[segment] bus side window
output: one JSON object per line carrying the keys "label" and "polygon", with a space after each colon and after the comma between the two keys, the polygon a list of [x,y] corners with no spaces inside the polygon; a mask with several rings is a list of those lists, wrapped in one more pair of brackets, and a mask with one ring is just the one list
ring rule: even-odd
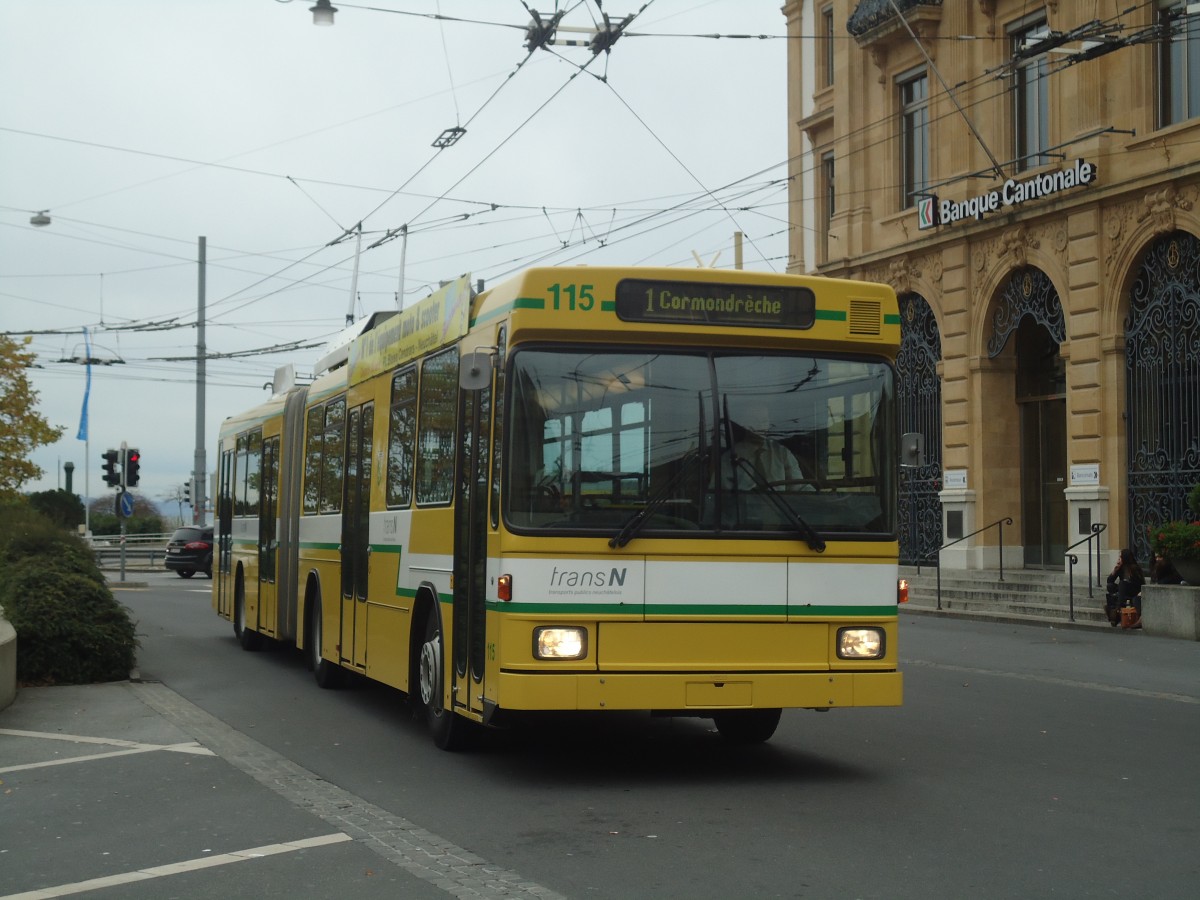
{"label": "bus side window", "polygon": [[387,493],[386,501],[389,508],[407,507],[411,504],[412,494],[413,462],[416,433],[416,371],[410,368],[395,375],[392,382],[390,413],[386,487]]}
{"label": "bus side window", "polygon": [[243,514],[250,517],[259,517],[259,499],[261,483],[262,445],[262,431],[253,431],[247,437],[246,462],[243,505]]}
{"label": "bus side window", "polygon": [[308,410],[306,419],[307,429],[305,448],[303,504],[305,514],[314,514],[319,511],[320,481],[322,466],[324,406],[315,406]]}
{"label": "bus side window", "polygon": [[244,434],[238,437],[236,441],[236,474],[234,483],[232,487],[232,493],[234,501],[234,516],[241,517],[248,515],[245,505],[245,473],[247,469],[248,436]]}
{"label": "bus side window", "polygon": [[346,398],[342,397],[331,401],[326,405],[320,507],[321,512],[338,512],[341,508],[343,480],[344,476],[344,442],[346,407]]}
{"label": "bus side window", "polygon": [[445,504],[450,502],[453,495],[456,449],[455,439],[456,429],[455,424],[458,389],[458,348],[453,348],[426,359],[422,367],[419,391],[420,397],[416,469],[416,499],[418,504]]}

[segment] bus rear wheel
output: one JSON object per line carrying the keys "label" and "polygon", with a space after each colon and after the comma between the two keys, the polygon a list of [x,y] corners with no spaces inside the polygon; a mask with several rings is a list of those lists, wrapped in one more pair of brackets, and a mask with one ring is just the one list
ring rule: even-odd
{"label": "bus rear wheel", "polygon": [[426,621],[424,639],[421,645],[418,666],[418,683],[420,699],[425,711],[425,720],[435,743],[439,748],[449,751],[463,749],[467,743],[467,732],[471,724],[444,706],[444,646],[436,610],[431,610]]}
{"label": "bus rear wheel", "polygon": [[260,648],[262,640],[261,634],[248,627],[247,622],[244,585],[240,573],[235,588],[234,634],[242,648],[247,651],[254,651]]}
{"label": "bus rear wheel", "polygon": [[323,620],[321,598],[318,594],[308,607],[308,625],[305,638],[308,667],[312,670],[317,685],[323,689],[336,689],[344,683],[345,671],[338,665],[324,658],[322,654],[323,636]]}
{"label": "bus rear wheel", "polygon": [[782,709],[755,709],[753,710],[733,710],[716,714],[713,718],[717,729],[723,739],[732,743],[743,744],[762,743],[770,739],[776,730],[781,717]]}

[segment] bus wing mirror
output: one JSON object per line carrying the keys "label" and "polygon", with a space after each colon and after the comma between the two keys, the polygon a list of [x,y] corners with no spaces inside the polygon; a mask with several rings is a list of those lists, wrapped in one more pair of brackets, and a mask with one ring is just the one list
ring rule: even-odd
{"label": "bus wing mirror", "polygon": [[463,356],[459,371],[459,384],[461,389],[468,391],[476,391],[490,385],[493,365],[492,348],[485,348],[473,351]]}
{"label": "bus wing mirror", "polygon": [[901,455],[900,464],[904,467],[919,467],[925,465],[924,446],[924,435],[920,433],[904,433],[901,438]]}

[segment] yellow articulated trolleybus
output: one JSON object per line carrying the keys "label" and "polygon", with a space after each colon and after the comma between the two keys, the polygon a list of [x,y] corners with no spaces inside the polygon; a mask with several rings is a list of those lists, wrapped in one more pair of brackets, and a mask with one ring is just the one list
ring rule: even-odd
{"label": "yellow articulated trolleybus", "polygon": [[421,706],[437,745],[453,749],[478,725],[500,725],[537,711],[640,710],[712,718],[721,736],[746,743],[767,740],[785,710],[899,705],[903,695],[897,656],[897,476],[900,459],[894,365],[901,333],[896,298],[889,286],[847,281],[712,269],[532,268],[479,294],[465,276],[403,312],[375,314],[321,361],[313,384],[281,386],[268,402],[225,421],[221,429],[217,507],[219,558],[213,605],[248,650],[267,638],[302,648],[320,686],[332,687],[351,672],[394,686]]}

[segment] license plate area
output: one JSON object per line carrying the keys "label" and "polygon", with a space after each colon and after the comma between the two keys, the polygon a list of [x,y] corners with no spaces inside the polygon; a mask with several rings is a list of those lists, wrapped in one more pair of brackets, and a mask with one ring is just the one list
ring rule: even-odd
{"label": "license plate area", "polygon": [[753,694],[751,681],[706,681],[704,682],[688,682],[685,691],[685,702],[688,707],[704,708],[723,707],[751,707]]}

